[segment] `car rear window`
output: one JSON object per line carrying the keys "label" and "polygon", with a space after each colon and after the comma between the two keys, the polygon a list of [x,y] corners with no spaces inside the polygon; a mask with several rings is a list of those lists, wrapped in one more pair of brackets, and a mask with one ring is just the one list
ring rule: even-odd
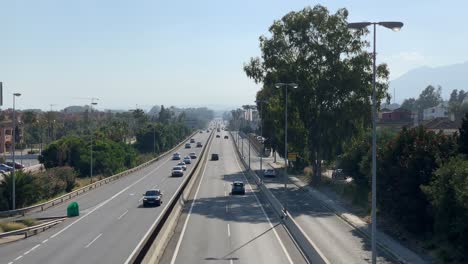
{"label": "car rear window", "polygon": [[234,183],[234,186],[241,187],[245,185],[242,183]]}

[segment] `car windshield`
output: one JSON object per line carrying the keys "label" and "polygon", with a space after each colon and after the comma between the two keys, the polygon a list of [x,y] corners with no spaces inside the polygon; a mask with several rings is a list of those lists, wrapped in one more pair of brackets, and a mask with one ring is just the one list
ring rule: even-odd
{"label": "car windshield", "polygon": [[158,190],[150,190],[146,192],[145,195],[146,196],[156,196],[160,194],[160,191]]}
{"label": "car windshield", "polygon": [[172,169],[174,170],[182,170],[182,167],[178,166],[177,166]]}
{"label": "car windshield", "polygon": [[233,184],[235,187],[242,187],[245,185],[242,183],[237,183],[237,182]]}

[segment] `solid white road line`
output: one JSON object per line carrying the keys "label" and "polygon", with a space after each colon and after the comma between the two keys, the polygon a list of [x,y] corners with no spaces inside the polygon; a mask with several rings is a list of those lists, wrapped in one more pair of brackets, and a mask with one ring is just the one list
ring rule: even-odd
{"label": "solid white road line", "polygon": [[125,211],[125,212],[118,217],[118,221],[119,220],[128,213],[128,210]]}
{"label": "solid white road line", "polygon": [[291,258],[274,227],[264,209],[257,196],[248,182],[245,174],[237,159],[236,152],[235,154],[234,146],[231,144],[232,149],[235,160],[237,165],[245,179],[246,183],[253,194],[258,204],[259,204],[263,214],[267,220],[275,235],[289,263],[292,264],[294,263]]}
{"label": "solid white road line", "polygon": [[143,180],[161,167],[171,159],[167,159],[167,160],[151,171],[130,185],[123,189],[95,207],[87,213],[64,228],[50,237],[51,238],[53,238],[57,236],[65,231],[78,222],[106,204],[114,199],[135,185]]}
{"label": "solid white road line", "polygon": [[48,242],[49,239],[46,239],[41,242],[44,243]]}
{"label": "solid white road line", "polygon": [[19,256],[18,257],[13,260],[16,261],[22,258],[24,256],[21,255]]}
{"label": "solid white road line", "polygon": [[[205,162],[202,174],[198,185],[193,199],[191,205],[180,236],[175,249],[170,263],[173,264],[175,263],[177,257],[187,226],[188,222],[194,206],[199,191],[204,177],[207,166],[207,162],[206,164]],[[212,144],[211,144],[208,149],[208,153],[212,152],[211,151]]]}
{"label": "solid white road line", "polygon": [[[320,256],[322,259],[326,264],[330,264],[331,263],[326,257],[323,253],[318,247],[306,233],[299,224],[298,226],[297,224],[298,229],[304,234],[306,238],[312,246]],[[338,219],[342,220],[344,222],[349,225],[349,223],[348,223],[342,219],[338,217]],[[329,210],[322,204],[320,204],[323,208]],[[307,191],[306,195],[310,195]]]}
{"label": "solid white road line", "polygon": [[230,225],[228,222],[227,227],[228,238],[229,236],[230,238]]}
{"label": "solid white road line", "polygon": [[102,233],[101,233],[89,243],[84,247],[87,248],[92,244],[100,237],[102,236]]}
{"label": "solid white road line", "polygon": [[[150,232],[154,229],[155,225],[159,222],[159,220],[162,216],[162,214],[159,214],[159,215],[147,232],[140,241],[137,245],[124,263],[125,264],[129,264],[131,260],[136,253],[138,249],[139,248],[140,248],[146,237],[148,237]],[[165,210],[165,208],[171,203],[170,201],[175,197],[173,196],[169,201],[168,203],[164,203],[167,205],[161,210]],[[210,148],[211,150],[211,145]],[[190,170],[191,171],[193,168]]]}

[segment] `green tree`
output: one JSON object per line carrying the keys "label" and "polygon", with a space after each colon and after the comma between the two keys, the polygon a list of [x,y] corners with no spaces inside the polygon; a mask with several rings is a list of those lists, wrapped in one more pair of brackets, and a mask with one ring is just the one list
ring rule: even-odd
{"label": "green tree", "polygon": [[416,128],[410,129],[404,128],[395,139],[389,142],[382,148],[378,152],[377,180],[378,194],[378,201],[379,211],[391,216],[411,232],[419,234],[432,230],[432,218],[429,213],[429,201],[426,196],[422,191],[420,187],[428,184],[434,171],[438,168],[442,162],[455,155],[457,149],[455,136],[448,136],[438,133],[427,131],[421,126]]}
{"label": "green tree", "polygon": [[[368,33],[367,29],[351,31],[347,28],[348,10],[340,9],[332,15],[325,7],[318,5],[312,8],[306,8],[298,12],[290,12],[272,25],[269,29],[271,37],[260,36],[260,47],[263,58],[253,58],[244,67],[246,74],[256,82],[263,84],[262,90],[257,94],[257,100],[269,100],[275,102],[273,111],[267,114],[284,124],[284,89],[278,91],[274,84],[278,82],[294,82],[299,85],[299,89],[290,90],[288,112],[292,138],[290,151],[302,152],[314,166],[314,183],[319,182],[321,173],[321,160],[332,158],[343,142],[351,138],[352,134],[362,127],[370,125],[370,97],[372,90],[372,56],[366,50],[369,43],[363,39]],[[377,101],[390,97],[387,93],[389,72],[385,64],[377,66]],[[284,133],[281,125],[275,128],[275,143],[282,144],[280,135]]]}
{"label": "green tree", "polygon": [[459,129],[459,138],[458,142],[459,148],[459,152],[463,154],[468,155],[468,113],[466,113],[462,121],[461,127]]}
{"label": "green tree", "polygon": [[466,252],[468,252],[468,219],[468,161],[462,156],[457,156],[448,160],[445,164],[435,171],[429,184],[422,187],[422,189],[427,196],[431,203],[434,220],[434,230],[436,238],[445,243],[447,243],[453,248],[456,253],[451,252],[451,256],[455,255],[455,259],[458,258],[458,261],[466,261]]}
{"label": "green tree", "polygon": [[416,99],[412,98],[409,98],[404,100],[401,106],[401,108],[411,111],[416,111],[417,109],[417,103]]}
{"label": "green tree", "polygon": [[[36,196],[37,194],[33,180],[35,179],[31,174],[20,171],[15,171],[15,190],[16,204],[16,208],[21,208],[25,206],[30,204],[36,200]],[[12,174],[3,174],[3,181],[0,182],[0,187],[2,200],[6,201],[8,205],[8,209],[12,209],[12,194],[13,178]]]}
{"label": "green tree", "polygon": [[432,107],[439,105],[443,101],[441,95],[441,91],[442,89],[439,85],[436,89],[433,85],[429,85],[422,91],[417,100],[417,104],[418,116],[419,120],[423,120],[423,110]]}

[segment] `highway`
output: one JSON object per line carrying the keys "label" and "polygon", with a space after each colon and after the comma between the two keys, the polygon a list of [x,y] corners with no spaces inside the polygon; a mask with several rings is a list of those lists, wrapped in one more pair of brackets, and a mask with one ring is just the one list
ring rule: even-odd
{"label": "highway", "polygon": [[[33,263],[125,263],[134,250],[156,220],[165,206],[182,182],[183,178],[174,178],[170,175],[172,167],[179,161],[171,161],[171,154],[137,172],[72,199],[80,205],[80,216],[68,219],[64,223],[37,235],[16,242],[0,245],[0,263],[14,264]],[[164,195],[162,207],[146,208],[141,207],[142,194],[148,189],[155,187],[160,188]],[[34,217],[55,216],[65,215],[68,202],[30,216]],[[183,145],[178,151],[184,156],[190,152],[200,153],[202,148],[196,148],[194,143],[191,149],[184,149]],[[203,132],[195,134],[196,141],[206,142],[210,133]],[[193,164],[188,166],[186,174],[193,168]]]}
{"label": "highway", "polygon": [[[291,183],[287,184],[287,193],[285,198],[283,175],[277,172],[276,178],[265,178],[264,182],[268,189],[280,200],[283,205],[286,203],[289,212],[316,246],[316,250],[320,251],[323,256],[327,259],[329,263],[371,263],[371,258],[370,241],[365,238],[350,225],[336,215],[327,208],[318,200],[304,190]],[[251,148],[251,168],[259,174],[260,166],[260,158],[253,148]],[[386,256],[379,255],[377,259],[378,263],[397,263]],[[245,137],[243,150],[245,159],[248,164],[248,141]],[[267,162],[271,162],[274,158],[263,158],[263,169],[272,167],[267,166]],[[242,150],[242,144],[240,144],[240,150]],[[378,254],[382,254],[381,249]]]}
{"label": "highway", "polygon": [[176,230],[162,257],[161,263],[182,263],[267,263],[271,264],[306,263],[303,257],[285,230],[283,226],[253,185],[246,184],[246,195],[230,195],[231,183],[236,180],[247,181],[234,149],[234,142],[230,139],[223,139],[227,131],[220,131],[221,138],[214,138],[209,153],[218,153],[221,159],[217,161],[209,160],[203,170],[198,183],[194,184],[191,198],[177,224]]}

